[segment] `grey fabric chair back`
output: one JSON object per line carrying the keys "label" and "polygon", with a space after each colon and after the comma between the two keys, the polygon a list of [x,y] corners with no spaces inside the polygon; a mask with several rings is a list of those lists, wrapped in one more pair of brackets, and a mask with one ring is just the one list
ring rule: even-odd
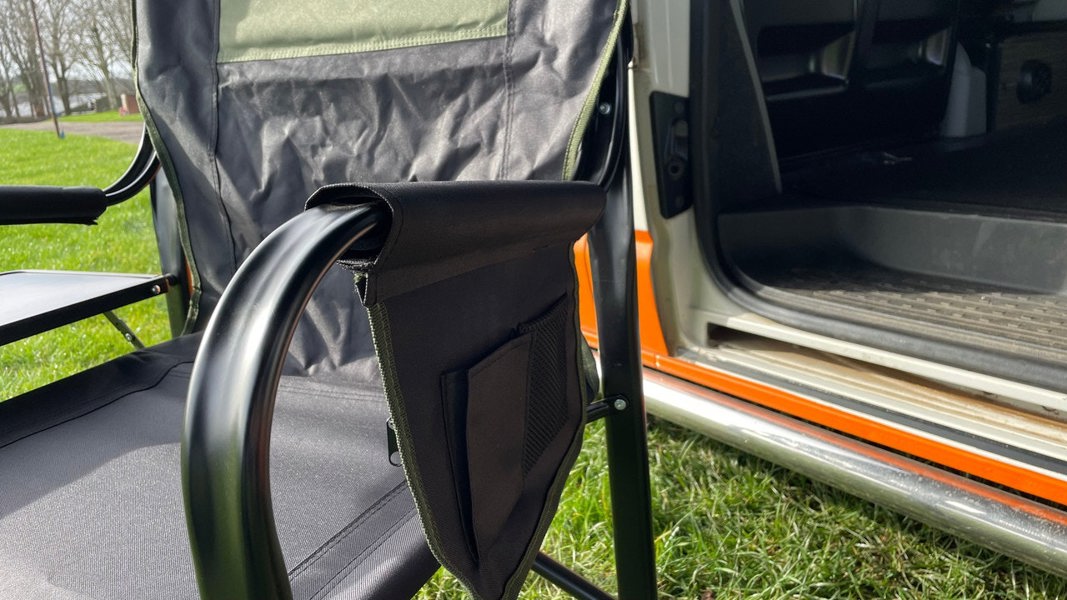
{"label": "grey fabric chair back", "polygon": [[[193,289],[188,328],[202,328],[235,269],[267,234],[300,211],[309,195],[323,185],[352,181],[388,182],[510,179],[564,180],[574,173],[580,139],[624,13],[623,0],[491,0],[475,3],[452,0],[423,0],[411,3],[322,0],[297,4],[273,0],[192,0],[176,2],[137,0],[137,83],[150,131],[175,194],[183,247],[190,263]],[[348,273],[331,272],[310,305],[290,351],[297,367],[335,369],[372,356],[366,321]]]}

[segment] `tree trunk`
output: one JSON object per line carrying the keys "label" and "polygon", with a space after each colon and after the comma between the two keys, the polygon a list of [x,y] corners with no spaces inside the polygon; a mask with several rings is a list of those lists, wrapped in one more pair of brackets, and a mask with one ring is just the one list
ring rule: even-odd
{"label": "tree trunk", "polygon": [[118,97],[113,75],[110,66],[110,57],[102,31],[94,16],[87,30],[88,40],[87,48],[85,50],[89,63],[100,73],[110,109],[117,109],[119,104]]}
{"label": "tree trunk", "polygon": [[69,115],[71,111],[70,90],[69,80],[66,75],[65,71],[60,71],[59,67],[53,65],[53,72],[56,82],[56,90],[60,96],[64,115]]}
{"label": "tree trunk", "polygon": [[26,91],[28,102],[31,108],[31,115],[42,118],[48,115],[44,111],[44,98],[45,94],[42,89],[41,80],[41,73],[39,68],[32,70],[24,70],[20,72],[20,78]]}
{"label": "tree trunk", "polygon": [[0,95],[0,108],[3,109],[5,118],[9,118],[13,116],[10,88],[10,84],[5,75],[3,85],[3,91]]}
{"label": "tree trunk", "polygon": [[105,77],[106,81],[107,90],[110,106],[112,110],[117,110],[120,104],[118,91],[114,80],[109,70]]}
{"label": "tree trunk", "polygon": [[13,86],[6,62],[6,57],[0,57],[0,103],[4,111],[5,117],[9,118],[13,116],[13,107],[17,109],[17,99],[13,99]]}

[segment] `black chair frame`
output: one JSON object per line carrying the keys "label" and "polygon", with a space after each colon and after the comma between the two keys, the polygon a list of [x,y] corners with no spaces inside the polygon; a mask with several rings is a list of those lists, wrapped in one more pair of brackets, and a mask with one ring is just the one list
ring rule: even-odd
{"label": "black chair frame", "polygon": [[[182,445],[182,471],[185,506],[201,593],[207,597],[220,597],[217,591],[239,589],[241,598],[292,598],[291,590],[276,533],[269,489],[269,442],[275,395],[289,343],[308,299],[328,269],[356,242],[375,238],[390,219],[384,206],[373,205],[342,212],[313,207],[285,224],[264,240],[237,273],[217,308],[198,355],[199,367],[191,384]],[[605,419],[619,597],[654,599],[657,594],[644,403],[641,388],[641,364],[636,315],[635,252],[627,143],[627,68],[633,51],[627,23],[600,93],[594,117],[584,139],[578,177],[601,184],[610,198],[602,219],[588,234],[598,316],[603,399],[588,406],[588,420]],[[106,190],[45,188],[58,210],[83,197],[92,197],[92,207],[72,216],[90,223],[109,206],[129,199],[151,182],[160,165],[146,133],[128,171]],[[612,598],[607,593],[546,555],[539,554],[533,570],[577,598]],[[200,497],[191,489],[231,489],[237,493]],[[33,222],[55,222],[51,214],[42,214]],[[215,532],[209,536],[196,536],[197,530]]]}
{"label": "black chair frame", "polygon": [[[356,242],[376,239],[390,220],[385,206],[373,205],[342,212],[315,207],[286,223],[267,238],[240,269],[220,301],[197,358],[201,365],[191,383],[182,453],[183,488],[201,591],[214,598],[213,590],[233,592],[234,581],[243,582],[241,598],[287,599],[292,596],[274,524],[269,488],[269,446],[274,397],[285,359],[285,351],[311,293],[329,268]],[[641,364],[636,315],[635,256],[630,178],[627,163],[626,75],[633,42],[624,34],[598,103],[595,120],[587,132],[579,178],[598,182],[608,190],[609,202],[600,222],[588,233],[599,330],[603,400],[589,406],[589,420],[605,418],[619,598],[654,598],[657,594],[644,403],[641,389]],[[533,570],[577,598],[604,599],[612,597],[576,573],[541,553]],[[240,489],[240,494],[215,494],[210,502],[191,490]],[[214,532],[198,537],[195,531]]]}

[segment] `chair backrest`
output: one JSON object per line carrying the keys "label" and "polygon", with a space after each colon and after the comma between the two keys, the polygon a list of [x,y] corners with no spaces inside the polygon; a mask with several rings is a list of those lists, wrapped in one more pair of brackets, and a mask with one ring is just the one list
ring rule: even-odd
{"label": "chair backrest", "polygon": [[[353,181],[390,182],[495,179],[566,179],[574,173],[580,138],[612,49],[609,42],[620,27],[624,3],[610,0],[492,0],[476,3],[448,0],[350,2],[322,0],[296,5],[278,0],[196,0],[173,2],[142,0],[137,5],[137,83],[149,126],[177,203],[183,247],[189,259],[194,287],[189,326],[202,328],[237,267],[267,234],[300,211],[309,195],[323,185]],[[337,367],[372,355],[364,318],[349,277],[335,272],[319,287],[290,351],[301,367]]]}

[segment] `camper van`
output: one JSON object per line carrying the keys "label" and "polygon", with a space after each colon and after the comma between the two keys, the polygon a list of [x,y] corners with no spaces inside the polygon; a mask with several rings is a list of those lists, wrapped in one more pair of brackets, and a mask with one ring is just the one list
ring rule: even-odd
{"label": "camper van", "polygon": [[[1045,537],[1043,526],[1011,524],[1016,494],[1055,506],[1067,505],[1067,329],[1067,226],[1067,3],[1055,1],[877,0],[662,2],[636,0],[631,125],[636,182],[635,207],[641,340],[649,410],[994,547],[1011,545],[1032,560],[1064,542]],[[990,485],[989,505],[960,522],[944,478],[948,472]],[[754,404],[760,418],[798,428],[788,443],[745,430]],[[817,437],[833,431],[846,451],[832,456]],[[1062,512],[1045,514],[1062,528]],[[584,309],[583,324],[592,324],[596,315]]]}

